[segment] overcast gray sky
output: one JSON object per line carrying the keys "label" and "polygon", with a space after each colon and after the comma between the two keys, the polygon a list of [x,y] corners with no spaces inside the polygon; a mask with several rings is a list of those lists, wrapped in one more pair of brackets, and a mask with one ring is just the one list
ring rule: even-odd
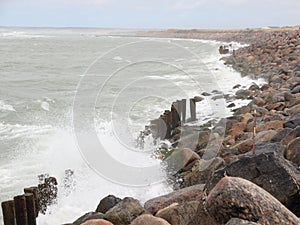
{"label": "overcast gray sky", "polygon": [[92,27],[115,28],[210,28],[214,29],[219,28],[247,28],[273,26],[291,26],[300,24],[300,0],[192,0],[0,0],[0,26],[66,27]]}

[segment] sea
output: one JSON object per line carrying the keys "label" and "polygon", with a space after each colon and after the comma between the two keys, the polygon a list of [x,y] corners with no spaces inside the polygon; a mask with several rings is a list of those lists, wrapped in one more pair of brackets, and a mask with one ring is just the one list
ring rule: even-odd
{"label": "sea", "polygon": [[[39,214],[38,225],[55,225],[72,222],[86,212],[94,211],[102,198],[110,194],[123,198],[127,196],[134,197],[143,203],[151,198],[171,192],[173,187],[166,181],[166,174],[159,159],[152,156],[159,143],[149,136],[145,140],[144,149],[137,145],[136,139],[145,126],[169,109],[173,101],[200,96],[202,92],[216,93],[197,103],[197,121],[191,122],[194,127],[213,119],[219,119],[232,114],[231,109],[226,106],[234,101],[236,107],[246,104],[250,101],[235,100],[211,99],[217,94],[223,93],[233,95],[237,90],[232,88],[239,83],[243,88],[262,81],[243,76],[224,64],[218,51],[221,42],[200,40],[145,37],[138,37],[134,30],[67,28],[23,28],[1,27],[0,33],[0,202],[5,201],[23,193],[23,188],[35,186],[39,183],[38,176],[42,174],[56,177],[58,184],[58,198],[56,203],[50,207],[45,215]],[[232,43],[232,49],[243,47],[240,43]],[[0,214],[0,224],[4,223]]]}

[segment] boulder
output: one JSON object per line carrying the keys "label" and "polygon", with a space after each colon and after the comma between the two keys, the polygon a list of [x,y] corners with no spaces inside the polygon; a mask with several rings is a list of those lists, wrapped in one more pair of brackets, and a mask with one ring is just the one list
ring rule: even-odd
{"label": "boulder", "polygon": [[293,129],[297,127],[298,126],[300,126],[300,112],[297,113],[290,118],[289,120],[284,123],[284,127],[286,128],[290,128]]}
{"label": "boulder", "polygon": [[160,196],[149,200],[145,203],[144,207],[146,211],[152,214],[154,214],[159,210],[164,208],[174,203],[182,203],[186,201],[192,201],[197,200],[199,201],[202,197],[203,190],[204,186],[203,184],[198,184],[200,185],[196,185],[178,190],[166,195]]}
{"label": "boulder", "polygon": [[113,195],[109,195],[107,196],[101,200],[97,207],[96,212],[106,213],[107,211],[119,203],[121,200],[120,198],[116,197]]}
{"label": "boulder", "polygon": [[186,202],[179,204],[176,203],[169,206],[163,209],[159,210],[156,214],[157,217],[160,217],[164,219],[173,225],[184,225],[195,224],[194,221],[197,211],[200,202],[198,201],[189,201],[191,202]]}
{"label": "boulder", "polygon": [[106,220],[102,219],[91,219],[93,220],[89,220],[81,224],[82,225],[115,225],[110,222]]}
{"label": "boulder", "polygon": [[261,123],[256,126],[256,129],[257,133],[262,132],[260,131],[272,130],[276,130],[282,128],[283,128],[283,121],[277,120],[273,121],[270,121],[265,123]]}
{"label": "boulder", "polygon": [[247,99],[250,94],[250,91],[248,90],[241,89],[239,90],[235,93],[237,99]]}
{"label": "boulder", "polygon": [[[299,193],[300,189],[300,170],[296,168],[293,164],[285,159],[279,149],[280,143],[265,143],[258,146],[257,155],[253,157],[249,156],[246,156],[232,163],[224,168],[215,172],[205,186],[205,194],[209,193],[216,184],[226,175],[236,177],[240,177],[248,180],[258,185],[267,191],[289,208],[292,212],[296,213],[299,209],[300,205],[300,197]],[[269,148],[269,152],[265,151]]]}
{"label": "boulder", "polygon": [[248,124],[244,122],[240,122],[235,124],[234,124],[230,130],[230,134],[234,139],[237,136],[242,135],[246,129],[247,125]]}
{"label": "boulder", "polygon": [[291,133],[290,131],[281,141],[282,144],[284,145],[288,145],[288,143],[289,143],[294,139],[298,137],[300,137],[300,126],[298,126],[294,129],[288,128],[291,129]]}
{"label": "boulder", "polygon": [[284,157],[288,160],[295,163],[300,167],[300,137],[298,137],[290,142],[287,147],[284,153]]}
{"label": "boulder", "polygon": [[218,157],[217,157],[207,160],[201,159],[197,161],[193,167],[191,172],[187,173],[183,178],[183,181],[180,188],[192,186],[198,184],[202,184],[206,183],[208,178],[212,175],[214,171],[221,168],[225,166],[225,162],[222,158]]}
{"label": "boulder", "polygon": [[261,225],[259,224],[254,222],[243,220],[239,218],[233,218],[229,220],[225,225]]}
{"label": "boulder", "polygon": [[272,138],[271,138],[270,142],[279,142],[283,140],[291,131],[292,131],[294,130],[290,128],[282,128],[278,130],[276,135]]}
{"label": "boulder", "polygon": [[79,225],[89,220],[96,219],[102,219],[104,218],[104,214],[97,212],[90,212],[88,213],[87,213],[79,218],[75,221],[72,223],[75,225]]}
{"label": "boulder", "polygon": [[138,200],[128,197],[126,197],[120,202],[115,206],[106,212],[104,219],[105,219],[111,222],[115,225],[129,225],[133,220],[144,212],[144,209],[140,204]]}
{"label": "boulder", "polygon": [[153,215],[149,214],[144,214],[134,219],[130,225],[171,225],[167,221],[161,218],[155,217]]}
{"label": "boulder", "polygon": [[255,140],[256,144],[259,144],[263,142],[267,142],[271,140],[272,140],[277,133],[277,131],[273,130],[265,130],[267,131],[262,131],[258,133],[255,137]]}
{"label": "boulder", "polygon": [[224,224],[234,217],[241,218],[249,221],[256,222],[266,225],[281,225],[283,224],[296,225],[300,224],[300,220],[286,208],[275,198],[266,191],[248,180],[236,177],[223,177],[209,194],[206,201],[206,206],[209,213],[218,223]]}
{"label": "boulder", "polygon": [[247,113],[243,115],[241,115],[241,122],[247,124],[248,124],[248,122],[252,121],[254,117],[253,116],[251,113]]}
{"label": "boulder", "polygon": [[166,158],[165,161],[166,162],[168,167],[168,171],[178,172],[179,170],[183,169],[193,162],[200,159],[200,156],[189,148],[185,148],[181,149],[175,149],[171,154],[171,155]]}

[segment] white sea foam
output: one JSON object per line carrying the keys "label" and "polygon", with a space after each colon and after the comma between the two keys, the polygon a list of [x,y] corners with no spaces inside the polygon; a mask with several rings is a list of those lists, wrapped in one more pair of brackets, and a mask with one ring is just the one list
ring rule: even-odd
{"label": "white sea foam", "polygon": [[0,111],[11,111],[16,112],[16,111],[13,106],[5,103],[5,102],[0,100]]}

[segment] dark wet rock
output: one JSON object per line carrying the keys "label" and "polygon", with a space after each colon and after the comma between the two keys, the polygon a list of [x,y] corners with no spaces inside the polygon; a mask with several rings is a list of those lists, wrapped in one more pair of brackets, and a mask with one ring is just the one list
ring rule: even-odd
{"label": "dark wet rock", "polygon": [[212,93],[220,95],[221,94],[223,94],[223,92],[218,90],[213,90]]}
{"label": "dark wet rock", "polygon": [[155,217],[152,215],[148,214],[144,214],[138,217],[134,220],[132,222],[130,225],[170,225],[167,221],[161,218]]}
{"label": "dark wet rock", "polygon": [[195,102],[200,102],[204,100],[204,98],[200,96],[195,96],[194,98]]}
{"label": "dark wet rock", "polygon": [[240,159],[227,166],[223,169],[216,171],[212,176],[210,180],[206,183],[205,192],[209,193],[216,184],[225,176],[241,177],[254,183],[266,190],[292,211],[295,212],[299,209],[300,203],[290,205],[290,201],[297,198],[299,196],[300,184],[300,170],[296,168],[293,164],[285,159],[279,149],[275,151],[277,143],[268,143],[257,147],[261,149],[264,145],[271,152],[266,152],[265,147],[261,150],[257,150],[257,155],[253,157],[251,154]]}
{"label": "dark wet rock", "polygon": [[97,207],[96,212],[105,213],[110,209],[116,205],[120,202],[121,202],[121,199],[113,195],[108,195],[107,197],[103,198],[100,202]]}
{"label": "dark wet rock", "polygon": [[211,96],[211,94],[206,92],[203,92],[201,95],[206,97]]}
{"label": "dark wet rock", "polygon": [[104,218],[104,214],[103,213],[95,212],[91,212],[87,213],[79,218],[75,221],[72,223],[75,225],[79,225],[89,220],[96,219],[102,219]]}
{"label": "dark wet rock", "polygon": [[195,224],[195,218],[197,211],[198,207],[200,203],[199,201],[189,201],[180,204],[176,203],[158,211],[155,216],[162,218],[170,223],[170,224],[175,225],[190,225]]}
{"label": "dark wet rock", "polygon": [[250,113],[251,112],[251,108],[248,106],[243,106],[235,110],[232,111],[234,111],[234,115],[239,115],[247,113]]}
{"label": "dark wet rock", "polygon": [[234,86],[233,85],[233,89],[237,89],[241,87],[241,86],[242,85],[238,84]]}
{"label": "dark wet rock", "polygon": [[293,129],[297,127],[298,126],[300,126],[300,112],[298,113],[293,116],[287,121],[285,122],[283,126],[286,128],[291,128]]}
{"label": "dark wet rock", "polygon": [[278,130],[276,135],[272,138],[271,138],[270,142],[281,142],[289,133],[293,131],[293,129],[289,128],[282,128]]}
{"label": "dark wet rock", "polygon": [[178,190],[166,195],[161,196],[151,199],[146,202],[144,206],[146,211],[152,214],[154,214],[161,209],[162,209],[174,203],[180,203],[178,204],[188,201],[192,201],[197,200],[199,201],[202,197],[202,196],[204,185],[202,184],[198,185],[196,185]]}
{"label": "dark wet rock", "polygon": [[294,87],[291,92],[293,94],[300,93],[300,85],[299,85],[295,87]]}
{"label": "dark wet rock", "polygon": [[229,220],[225,225],[259,225],[261,224],[245,220],[238,218],[233,218]]}
{"label": "dark wet rock", "polygon": [[298,137],[290,142],[287,147],[284,153],[284,157],[288,160],[295,163],[300,167],[300,137]]}
{"label": "dark wet rock", "polygon": [[[300,126],[298,126],[294,129],[292,129],[292,131],[285,136],[281,141],[282,144],[286,145],[294,139],[298,137],[300,137]],[[292,128],[287,128],[290,129]]]}
{"label": "dark wet rock", "polygon": [[259,90],[261,88],[255,83],[253,83],[248,89],[248,90],[253,91]]}
{"label": "dark wet rock", "polygon": [[237,99],[247,99],[250,94],[250,91],[248,90],[241,89],[239,90],[235,93]]}
{"label": "dark wet rock", "polygon": [[233,217],[242,218],[242,219],[266,225],[281,225],[283,224],[298,225],[300,221],[297,217],[286,208],[275,198],[269,193],[253,183],[244,179],[236,177],[223,177],[209,194],[206,201],[208,213],[213,216],[217,222],[223,224],[229,221]]}
{"label": "dark wet rock", "polygon": [[229,103],[231,104],[227,105],[227,108],[231,108],[236,106],[235,103]]}
{"label": "dark wet rock", "polygon": [[115,206],[108,211],[106,213],[104,217],[104,219],[105,219],[111,222],[115,225],[129,225],[133,220],[144,212],[144,209],[140,204],[138,200],[128,197],[126,197],[120,202]]}

